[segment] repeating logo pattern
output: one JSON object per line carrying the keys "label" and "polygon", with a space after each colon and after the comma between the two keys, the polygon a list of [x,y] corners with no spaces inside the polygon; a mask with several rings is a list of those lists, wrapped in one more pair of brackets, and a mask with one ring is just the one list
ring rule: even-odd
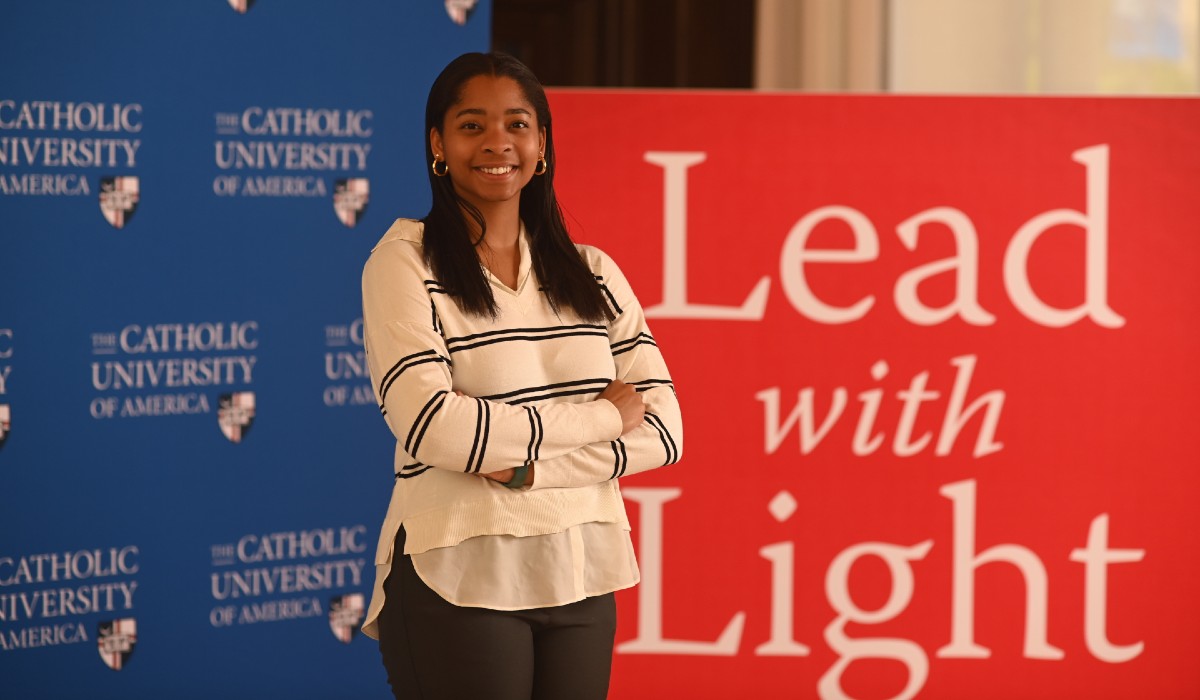
{"label": "repeating logo pattern", "polygon": [[260,197],[291,199],[302,198],[325,199],[332,194],[335,213],[346,226],[354,226],[361,217],[367,203],[368,185],[365,177],[372,148],[374,111],[370,109],[342,107],[251,105],[236,111],[214,112],[216,138],[213,152],[216,171],[211,189],[217,197]]}
{"label": "repeating logo pattern", "polygon": [[[263,445],[267,427],[244,447],[257,416],[256,359],[273,357],[265,326],[277,327],[273,299],[239,299],[213,288],[244,276],[242,268],[264,271],[253,284],[269,291],[280,277],[253,264],[260,250],[253,227],[260,217],[276,222],[295,212],[344,244],[363,221],[370,203],[371,98],[344,98],[345,90],[319,90],[331,103],[307,105],[315,93],[302,88],[330,62],[301,49],[312,37],[333,36],[337,79],[371,66],[355,65],[355,35],[327,5],[321,21],[274,1],[255,11],[256,0],[205,0],[202,20],[213,20],[226,42],[214,42],[154,58],[155,39],[127,41],[136,12],[114,8],[91,20],[75,48],[91,67],[68,74],[57,69],[40,35],[83,29],[64,13],[32,11],[20,30],[29,44],[8,48],[29,58],[0,80],[0,233],[10,263],[0,270],[0,313],[0,473],[6,473],[13,528],[0,530],[0,697],[131,695],[111,684],[163,672],[154,651],[193,639],[208,610],[179,605],[171,629],[159,629],[142,609],[140,582],[151,592],[163,577],[202,590],[205,577],[181,582],[178,572],[194,575],[196,529],[178,551],[165,553],[152,536],[146,549],[147,578],[137,572],[138,552],[114,538],[158,532],[177,514],[180,507],[150,503],[128,479],[99,479],[84,493],[66,495],[38,484],[54,472],[21,461],[52,429],[55,414],[106,444],[135,445],[140,461],[125,468],[159,474],[152,489],[188,481],[188,472],[211,456]],[[237,600],[240,625],[296,620],[276,631],[239,626],[222,645],[237,647],[248,638],[309,638],[317,650],[340,650],[327,635],[339,624],[345,643],[365,618],[374,549],[373,524],[356,528],[344,554],[333,545],[229,567],[248,574],[234,582],[274,591]],[[458,52],[481,46],[480,18],[462,33],[432,1],[421,18],[391,2],[352,13],[376,25],[402,25],[421,40],[395,54],[420,56],[447,34],[460,36],[449,47]],[[295,353],[304,363],[294,371],[311,409],[324,386],[320,332],[324,323],[358,316],[358,307],[332,304],[332,315],[309,323]],[[179,58],[191,78],[185,102],[120,77],[150,60],[166,73],[177,73]],[[170,231],[218,253],[164,257],[157,220],[169,200],[201,214],[169,224]],[[236,686],[245,674],[242,664],[209,661],[198,675],[177,679],[201,695]],[[214,212],[207,175],[241,175],[238,196],[275,198],[273,202],[237,200]],[[255,67],[219,48],[234,38],[239,45],[271,49],[288,60]],[[80,269],[87,284],[51,303],[23,286],[59,286]],[[229,539],[273,516],[215,522],[213,541]],[[40,390],[64,404],[54,411],[30,411],[25,395]],[[227,110],[238,114],[231,134],[212,134],[210,114]],[[307,249],[320,243],[270,227],[281,244]],[[141,620],[148,620],[149,651],[125,674],[139,643]],[[59,274],[29,268],[30,258],[53,252]],[[95,449],[63,448],[67,460],[95,461]],[[238,142],[214,168],[216,140]],[[212,259],[233,261],[222,270],[207,270]],[[232,490],[248,486],[235,472],[228,481]],[[21,336],[14,363],[10,326]],[[14,417],[21,433],[7,450]],[[152,203],[140,207],[144,179]],[[243,314],[263,318],[263,334]],[[36,514],[59,510],[56,524]],[[339,612],[331,616],[330,597],[337,593]],[[279,482],[268,469],[253,477]],[[345,347],[356,359],[362,340]],[[435,32],[410,27],[418,18]],[[204,497],[197,491],[182,499],[185,504]],[[142,501],[130,518],[119,513]],[[407,92],[410,75],[396,83]]]}
{"label": "repeating logo pattern", "polygon": [[101,211],[105,218],[115,229],[122,229],[132,217],[140,201],[140,193],[139,178],[135,176],[121,176],[117,177],[105,177],[100,179],[99,203]]}
{"label": "repeating logo pattern", "polygon": [[335,637],[344,643],[350,643],[354,637],[365,615],[365,606],[363,593],[354,593],[331,597],[329,604],[329,625]]}
{"label": "repeating logo pattern", "polygon": [[245,534],[233,542],[223,542],[211,545],[212,569],[210,576],[211,597],[215,604],[208,614],[209,625],[216,628],[310,620],[313,634],[325,619],[337,638],[348,644],[365,615],[364,595],[360,592],[356,595],[348,591],[361,591],[368,560],[363,554],[370,548],[366,524]]}
{"label": "repeating logo pattern", "polygon": [[244,438],[254,420],[256,413],[254,392],[235,392],[220,395],[217,415],[218,423],[222,433],[233,443],[240,443]]}
{"label": "repeating logo pattern", "polygon": [[[96,393],[90,402],[89,411],[94,419],[117,419],[212,414],[212,403],[222,394],[232,398],[236,392],[252,392],[254,368],[257,362],[258,321],[248,321],[129,323],[117,329],[107,328],[91,333],[91,384]],[[242,397],[230,405],[229,417],[219,419],[220,424],[230,426],[229,434],[241,437],[253,416],[253,398]]]}
{"label": "repeating logo pattern", "polygon": [[329,382],[323,390],[323,402],[327,407],[366,406],[376,407],[376,401],[370,382],[363,336],[363,322],[360,317],[347,324],[325,325],[325,344],[324,363],[325,377]]}
{"label": "repeating logo pattern", "polygon": [[349,227],[355,227],[364,213],[369,199],[369,180],[365,178],[345,178],[335,180],[333,199],[334,210],[340,222]]}
{"label": "repeating logo pattern", "polygon": [[120,618],[113,620],[99,622],[98,627],[97,644],[99,653],[104,663],[112,669],[118,671],[122,670],[129,660],[137,643],[136,619],[132,618]]}
{"label": "repeating logo pattern", "polygon": [[[137,180],[128,170],[136,171],[143,127],[143,105],[139,102],[115,102],[68,99],[46,100],[34,97],[10,99],[10,95],[0,95],[0,197],[91,197],[99,195],[101,210],[112,225],[120,229],[136,206]],[[92,189],[97,178],[102,187],[98,193]],[[108,173],[108,177],[97,177],[100,172]]]}

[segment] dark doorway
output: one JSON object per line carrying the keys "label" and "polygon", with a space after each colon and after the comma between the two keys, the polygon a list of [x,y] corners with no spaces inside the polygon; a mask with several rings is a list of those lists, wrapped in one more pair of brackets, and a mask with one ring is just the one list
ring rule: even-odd
{"label": "dark doorway", "polygon": [[754,2],[747,0],[493,0],[493,49],[513,54],[528,65],[545,85],[558,86],[707,88],[751,88],[753,81]]}

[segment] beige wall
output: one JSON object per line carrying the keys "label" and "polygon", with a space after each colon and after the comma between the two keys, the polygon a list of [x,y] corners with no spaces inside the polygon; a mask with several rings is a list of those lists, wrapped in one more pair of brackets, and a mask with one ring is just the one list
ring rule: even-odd
{"label": "beige wall", "polygon": [[885,0],[758,0],[756,14],[755,86],[760,89],[802,89],[818,91],[851,90],[880,90],[884,82]]}
{"label": "beige wall", "polygon": [[854,90],[949,93],[1135,94],[1195,94],[1200,91],[1200,0],[757,0],[756,87],[763,89]]}

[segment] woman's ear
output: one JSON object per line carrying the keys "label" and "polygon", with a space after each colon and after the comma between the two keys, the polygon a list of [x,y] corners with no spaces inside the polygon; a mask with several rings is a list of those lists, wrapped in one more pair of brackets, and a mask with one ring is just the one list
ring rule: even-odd
{"label": "woman's ear", "polygon": [[545,153],[546,139],[546,130],[544,126],[539,129],[539,153],[543,154]]}
{"label": "woman's ear", "polygon": [[431,128],[429,138],[432,153],[436,156],[441,156],[444,160],[445,154],[441,135],[436,128]]}

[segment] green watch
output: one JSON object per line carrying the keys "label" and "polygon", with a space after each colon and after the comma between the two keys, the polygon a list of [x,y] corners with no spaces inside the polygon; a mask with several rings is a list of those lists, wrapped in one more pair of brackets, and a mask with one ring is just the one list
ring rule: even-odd
{"label": "green watch", "polygon": [[510,489],[518,489],[524,485],[530,466],[529,462],[516,468],[513,477],[509,480],[501,484]]}

